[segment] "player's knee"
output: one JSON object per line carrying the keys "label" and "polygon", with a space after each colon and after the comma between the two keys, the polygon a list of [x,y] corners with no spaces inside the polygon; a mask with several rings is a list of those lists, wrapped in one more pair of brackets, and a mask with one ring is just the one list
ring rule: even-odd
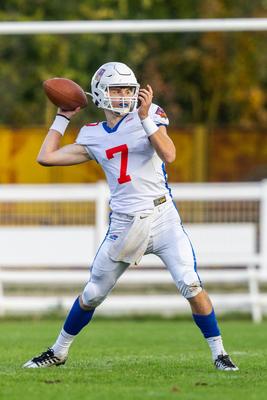
{"label": "player's knee", "polygon": [[199,294],[202,290],[201,282],[199,280],[197,273],[194,271],[190,271],[185,273],[182,280],[178,282],[178,287],[182,295],[187,299],[194,297]]}
{"label": "player's knee", "polygon": [[86,285],[82,294],[82,301],[83,303],[86,307],[95,308],[101,304],[104,300],[105,299],[107,294],[102,292],[99,287],[95,284],[91,282],[87,282],[89,283]]}

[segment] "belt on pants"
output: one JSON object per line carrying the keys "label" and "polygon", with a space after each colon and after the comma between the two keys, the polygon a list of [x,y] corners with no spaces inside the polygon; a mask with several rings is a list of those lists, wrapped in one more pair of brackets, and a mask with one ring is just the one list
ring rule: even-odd
{"label": "belt on pants", "polygon": [[156,199],[152,202],[154,202],[154,205],[155,207],[160,205],[166,202],[167,200],[165,194],[164,196],[160,196],[162,197]]}

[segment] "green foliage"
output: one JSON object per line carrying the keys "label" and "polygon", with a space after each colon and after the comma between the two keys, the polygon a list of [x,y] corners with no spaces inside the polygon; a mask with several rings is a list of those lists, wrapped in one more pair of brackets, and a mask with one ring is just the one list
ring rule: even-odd
{"label": "green foliage", "polygon": [[251,400],[265,400],[267,387],[266,378],[266,323],[256,325],[248,321],[224,322],[220,324],[224,337],[225,348],[231,353],[233,360],[240,366],[240,371],[234,372],[216,371],[212,364],[208,347],[192,321],[136,320],[99,320],[95,319],[76,339],[71,350],[69,359],[65,366],[36,370],[23,370],[20,365],[37,353],[46,349],[54,340],[61,326],[62,321],[1,321],[0,340],[0,399],[19,400],[27,400],[31,398],[61,400],[65,399],[72,400],[132,400],[157,399],[168,400],[174,398],[186,400],[216,400],[245,398]]}
{"label": "green foliage", "polygon": [[[1,106],[0,123],[12,125],[36,125],[45,123],[47,102],[42,91],[42,81],[52,76],[63,76],[75,80],[88,91],[91,76],[100,65],[111,60],[118,60],[129,64],[135,71],[142,85],[149,82],[154,88],[156,101],[166,108],[173,125],[188,123],[225,124],[238,124],[249,126],[256,124],[267,125],[266,99],[267,73],[266,32],[214,33],[200,33],[83,34],[47,35],[4,35],[0,37],[0,72]],[[0,21],[85,20],[203,18],[261,17],[267,16],[267,0],[246,1],[214,0],[168,0],[89,0],[65,0],[62,7],[62,0],[1,0],[0,13]],[[91,120],[102,117],[100,112],[92,106],[89,111]]]}

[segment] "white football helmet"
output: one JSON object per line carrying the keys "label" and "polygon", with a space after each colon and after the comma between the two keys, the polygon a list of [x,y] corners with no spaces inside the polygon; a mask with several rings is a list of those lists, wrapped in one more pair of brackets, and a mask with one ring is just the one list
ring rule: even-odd
{"label": "white football helmet", "polygon": [[[92,79],[91,84],[91,95],[94,103],[100,108],[110,110],[120,115],[123,115],[135,111],[137,107],[139,87],[140,87],[132,70],[125,64],[118,62],[111,62],[104,64],[97,70]],[[113,87],[129,87],[133,89],[133,94],[129,97],[110,97],[109,88]],[[118,105],[113,107],[112,102]]]}

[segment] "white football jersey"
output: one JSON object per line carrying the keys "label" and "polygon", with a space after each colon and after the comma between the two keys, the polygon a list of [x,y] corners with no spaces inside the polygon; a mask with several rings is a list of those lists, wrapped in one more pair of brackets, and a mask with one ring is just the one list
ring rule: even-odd
{"label": "white football jersey", "polygon": [[[111,210],[115,212],[127,214],[154,208],[154,200],[164,195],[166,196],[167,200],[171,200],[170,191],[167,184],[166,174],[164,164],[152,146],[141,124],[137,111],[124,116],[113,128],[108,127],[106,122],[90,124],[83,126],[78,135],[75,143],[85,146],[90,158],[96,160],[102,167],[105,173],[111,194],[110,205]],[[152,104],[149,111],[149,115],[158,126],[163,125],[167,126],[169,123],[167,116],[159,106]]]}

